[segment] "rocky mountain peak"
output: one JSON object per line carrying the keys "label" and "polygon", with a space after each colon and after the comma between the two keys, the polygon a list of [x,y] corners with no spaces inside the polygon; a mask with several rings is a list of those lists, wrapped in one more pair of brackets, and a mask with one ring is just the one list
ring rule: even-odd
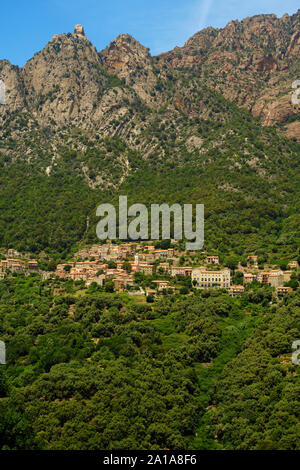
{"label": "rocky mountain peak", "polygon": [[[44,48],[28,61],[24,68],[18,68],[5,61],[0,61],[0,77],[5,83],[7,97],[6,106],[0,109],[3,119],[7,111],[19,111],[26,105],[39,123],[45,126],[54,122],[59,126],[71,123],[98,126],[103,116],[112,115],[112,108],[118,109],[115,120],[128,113],[128,104],[138,96],[145,105],[153,109],[172,104],[188,115],[198,115],[200,107],[196,97],[191,99],[191,86],[177,88],[177,77],[190,77],[194,76],[208,87],[220,93],[227,99],[250,111],[267,126],[279,125],[288,137],[300,140],[300,129],[299,110],[291,103],[292,83],[298,78],[300,43],[300,9],[295,15],[278,18],[274,15],[259,15],[239,21],[234,19],[223,30],[210,27],[198,32],[182,46],[152,59],[149,49],[129,34],[120,34],[102,51],[98,52],[91,42],[87,39],[82,25],[76,24],[73,34],[56,34]],[[208,109],[200,111],[207,117]]]}
{"label": "rocky mountain peak", "polygon": [[212,88],[216,88],[226,98],[251,111],[255,116],[260,118],[264,125],[275,125],[279,123],[285,130],[288,137],[300,140],[300,122],[297,118],[298,110],[292,106],[291,97],[291,86],[294,80],[298,77],[297,66],[300,50],[300,10],[292,16],[286,15],[280,18],[273,14],[248,17],[241,21],[233,20],[223,29],[208,28],[197,33],[186,42],[184,46],[159,56],[159,63],[181,70],[197,70],[197,74],[204,79],[207,85]]}
{"label": "rocky mountain peak", "polygon": [[111,42],[107,48],[102,51],[101,55],[106,69],[111,73],[122,76],[125,78],[128,73],[138,67],[144,67],[151,63],[151,57],[148,49],[140,44],[137,40],[128,34],[120,34],[116,39]]}
{"label": "rocky mountain peak", "polygon": [[149,49],[145,47],[137,40],[128,34],[120,34],[116,39],[111,42],[107,48],[100,52],[101,59],[104,67],[110,74],[113,74],[124,80],[127,85],[131,86],[142,99],[150,103],[151,99],[149,96],[156,81],[156,79],[153,73],[152,62],[152,58],[149,52]]}
{"label": "rocky mountain peak", "polygon": [[21,72],[27,92],[27,101],[38,120],[44,124],[50,120],[60,123],[68,122],[80,115],[85,116],[90,114],[96,101],[104,80],[99,71],[100,63],[98,52],[92,44],[85,36],[83,28],[77,25],[74,34],[65,34],[55,35],[46,46],[31,59],[27,63]]}

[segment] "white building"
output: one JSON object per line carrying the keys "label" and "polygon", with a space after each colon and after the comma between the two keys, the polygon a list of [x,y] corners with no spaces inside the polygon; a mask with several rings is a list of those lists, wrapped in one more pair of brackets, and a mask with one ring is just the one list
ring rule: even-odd
{"label": "white building", "polygon": [[[192,273],[192,280],[193,284],[197,288],[203,289],[212,288],[222,288],[229,289],[231,282],[230,270],[228,268],[218,271],[209,271],[202,267],[197,268],[193,268]],[[193,281],[196,281],[195,284]]]}

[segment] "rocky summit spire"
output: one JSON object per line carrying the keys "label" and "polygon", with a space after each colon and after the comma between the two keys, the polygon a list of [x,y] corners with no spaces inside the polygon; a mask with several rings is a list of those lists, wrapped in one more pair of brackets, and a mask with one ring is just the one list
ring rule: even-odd
{"label": "rocky summit spire", "polygon": [[84,27],[82,25],[78,24],[76,24],[74,30],[74,34],[82,36],[85,36]]}

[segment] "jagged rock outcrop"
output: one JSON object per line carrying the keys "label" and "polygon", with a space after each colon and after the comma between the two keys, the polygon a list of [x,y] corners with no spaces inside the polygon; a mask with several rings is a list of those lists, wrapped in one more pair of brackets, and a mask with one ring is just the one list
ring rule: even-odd
{"label": "jagged rock outcrop", "polygon": [[116,75],[124,80],[128,86],[130,86],[136,91],[139,96],[149,104],[154,101],[151,97],[150,94],[156,82],[156,78],[153,72],[152,58],[147,48],[141,45],[138,41],[128,34],[121,34],[109,44],[109,46],[100,53],[105,69],[110,73]]}
{"label": "jagged rock outcrop", "polygon": [[294,33],[291,39],[290,44],[287,50],[286,55],[288,57],[292,55],[299,56],[300,50],[300,30]]}
{"label": "jagged rock outcrop", "polygon": [[86,38],[83,34],[67,35],[63,34],[54,36],[44,49],[29,60],[21,72],[27,92],[27,101],[39,122],[46,124],[50,120],[62,124],[72,121],[76,122],[81,121],[90,115],[99,101],[99,95],[104,85],[105,80],[99,68],[101,64],[98,54],[95,48]]}
{"label": "jagged rock outcrop", "polygon": [[[291,84],[299,78],[300,10],[294,16],[285,15],[280,19],[273,15],[260,15],[240,21],[232,21],[223,29],[207,28],[197,33],[182,47],[156,57],[151,57],[149,50],[128,34],[121,34],[99,53],[86,36],[82,25],[76,25],[73,33],[55,35],[43,50],[34,55],[23,68],[14,67],[7,61],[0,61],[0,79],[5,80],[7,105],[0,107],[0,118],[10,113],[24,110],[43,127],[51,126],[56,129],[69,125],[87,128],[106,134],[117,134],[127,138],[139,141],[139,136],[143,131],[141,116],[134,112],[132,106],[137,107],[145,120],[146,108],[156,110],[164,108],[170,113],[171,121],[178,111],[193,119],[197,116],[206,119],[214,113],[200,91],[205,86],[220,93],[227,99],[249,110],[267,126],[281,125],[280,130],[285,131],[288,137],[300,140],[297,123],[300,108],[291,104]],[[193,77],[199,81],[192,85]]]}
{"label": "jagged rock outcrop", "polygon": [[[184,46],[159,56],[159,62],[177,69],[194,70],[204,79],[207,85],[218,90],[228,99],[247,109],[252,111],[255,116],[261,118],[263,125],[275,125],[286,121],[291,117],[299,114],[299,110],[291,105],[291,83],[298,78],[300,67],[300,9],[294,16],[284,15],[281,19],[274,15],[259,15],[239,21],[232,21],[224,28],[220,30],[208,28],[195,34]],[[289,126],[289,131],[287,135],[300,141],[300,134],[292,135],[292,129],[298,130],[297,126]]]}
{"label": "jagged rock outcrop", "polygon": [[24,91],[24,86],[20,72],[19,67],[11,65],[9,61],[5,60],[0,60],[0,80],[4,81],[5,87],[5,106],[0,106],[0,119],[8,113],[13,113],[23,109],[25,104]]}

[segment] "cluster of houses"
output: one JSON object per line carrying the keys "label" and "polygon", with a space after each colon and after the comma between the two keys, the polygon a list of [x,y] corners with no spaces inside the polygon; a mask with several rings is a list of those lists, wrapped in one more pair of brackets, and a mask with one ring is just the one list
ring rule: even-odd
{"label": "cluster of houses", "polygon": [[[128,243],[119,244],[107,243],[82,249],[74,255],[73,261],[57,265],[57,269],[52,275],[62,279],[71,279],[75,281],[84,281],[86,286],[95,283],[102,287],[109,279],[113,282],[115,290],[120,291],[128,289],[136,289],[137,285],[134,273],[141,273],[157,278],[151,280],[152,288],[146,290],[145,294],[156,294],[162,291],[173,292],[178,292],[180,288],[175,281],[183,277],[190,277],[192,287],[200,289],[219,288],[226,289],[233,296],[238,296],[244,293],[246,285],[255,281],[275,288],[279,297],[292,291],[292,289],[283,285],[290,281],[293,271],[299,267],[297,261],[290,261],[288,270],[283,271],[279,269],[267,271],[258,270],[258,257],[253,255],[248,257],[247,267],[239,266],[239,270],[243,272],[243,285],[232,285],[231,272],[229,268],[220,266],[218,255],[206,256],[202,263],[206,266],[182,266],[181,258],[184,253],[177,251],[173,248],[161,249],[156,249],[154,245],[147,245]],[[18,273],[27,275],[33,273],[46,274],[41,271],[36,260],[21,258],[21,254],[11,248],[7,253],[7,257],[0,262],[0,279],[3,279],[8,272]],[[166,276],[168,279],[158,279]],[[46,275],[51,276],[51,272]]]}
{"label": "cluster of houses", "polygon": [[249,256],[247,269],[243,269],[244,285],[232,285],[231,272],[229,268],[219,266],[220,262],[218,255],[206,256],[204,262],[205,266],[196,267],[180,265],[180,258],[184,253],[177,251],[173,248],[163,249],[155,249],[154,245],[143,245],[128,243],[117,245],[109,244],[97,245],[78,251],[75,255],[76,261],[58,265],[55,273],[57,277],[78,280],[84,280],[87,286],[94,282],[102,286],[110,278],[113,282],[116,290],[124,290],[136,286],[134,274],[138,272],[158,278],[151,281],[152,289],[146,289],[146,294],[155,294],[162,291],[177,292],[180,288],[171,280],[159,279],[162,275],[166,275],[170,278],[185,277],[190,277],[192,287],[201,289],[218,288],[226,289],[232,297],[244,294],[246,284],[256,281],[265,285],[274,286],[279,296],[293,291],[290,287],[286,287],[283,285],[291,279],[292,269],[298,268],[298,263],[294,261],[290,263],[291,270],[287,271],[278,270],[266,272],[258,271],[258,261],[257,256]]}
{"label": "cluster of houses", "polygon": [[[87,286],[94,282],[102,286],[106,280],[112,279],[116,290],[121,290],[135,285],[134,277],[134,273],[140,272],[146,275],[153,275],[155,272],[155,266],[151,263],[160,259],[166,259],[174,255],[174,250],[155,250],[153,247],[153,253],[149,253],[137,254],[132,244],[126,244],[116,245],[108,244],[106,245],[96,245],[88,249],[84,249],[75,254],[76,261],[58,265],[55,273],[57,277],[75,280],[84,280]],[[159,268],[165,273],[169,273],[169,263],[159,263]],[[124,268],[124,261],[129,258],[135,258],[130,261],[126,261],[126,268]]]}
{"label": "cluster of houses", "polygon": [[258,267],[258,256],[248,256],[248,267],[252,267],[251,272],[244,272],[243,275],[244,285],[249,284],[256,281],[264,285],[268,285],[275,288],[278,295],[280,296],[291,292],[292,288],[283,285],[289,282],[293,273],[296,268],[297,270],[299,266],[297,261],[291,261],[289,264],[289,270],[284,271],[280,269],[268,271],[257,271]]}
{"label": "cluster of houses", "polygon": [[[228,289],[231,287],[230,271],[228,268],[218,271],[211,271],[204,267],[198,268],[178,265],[179,261],[179,257],[182,253],[176,252],[174,248],[162,249],[158,250],[152,245],[142,245],[124,244],[118,245],[106,244],[104,245],[95,245],[88,249],[84,249],[77,252],[74,256],[78,260],[69,263],[59,264],[55,273],[57,277],[75,280],[84,280],[87,286],[94,282],[101,286],[110,278],[113,282],[116,290],[122,290],[135,285],[134,274],[139,272],[144,274],[153,276],[165,274],[171,277],[182,276],[190,276],[194,287],[204,288],[217,287]],[[166,290],[170,292],[176,292],[178,289],[167,280],[162,280],[159,279],[151,281],[157,289],[145,291],[147,294]],[[219,264],[219,260],[218,256],[209,256],[205,259],[207,264]],[[128,261],[129,257],[133,259]]]}
{"label": "cluster of houses", "polygon": [[[133,275],[131,273],[131,267],[126,270],[122,268],[125,259],[132,257],[133,253],[133,246],[129,244],[115,245],[95,245],[89,249],[83,249],[74,255],[77,261],[60,264],[57,267],[55,274],[57,277],[71,279],[75,281],[84,280],[87,287],[94,282],[101,286],[109,279],[113,279],[117,291],[124,287],[134,285]],[[132,267],[132,272],[134,272],[133,262],[128,264]],[[113,267],[111,267],[113,262]]]}
{"label": "cluster of houses", "polygon": [[21,255],[19,252],[13,249],[9,249],[7,252],[7,258],[0,261],[0,280],[5,278],[8,272],[20,274],[28,275],[32,273],[36,273],[39,274],[40,272],[39,266],[37,261],[33,259],[20,259]]}

